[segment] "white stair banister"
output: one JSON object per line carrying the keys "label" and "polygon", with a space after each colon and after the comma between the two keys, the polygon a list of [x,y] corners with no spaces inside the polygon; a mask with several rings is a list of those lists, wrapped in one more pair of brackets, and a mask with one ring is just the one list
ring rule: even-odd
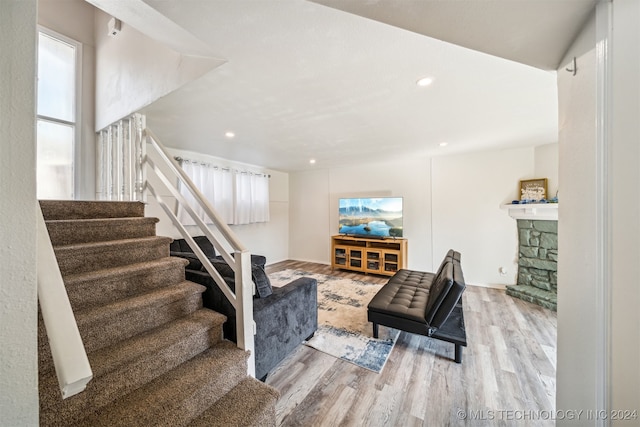
{"label": "white stair banister", "polygon": [[201,232],[205,235],[234,271],[235,275],[235,294],[228,286],[185,229],[167,204],[145,177],[144,189],[150,191],[167,215],[198,257],[207,271],[234,307],[236,311],[236,326],[237,346],[248,352],[247,367],[248,374],[255,377],[255,352],[254,337],[256,328],[253,318],[253,293],[255,288],[251,273],[251,255],[234,233],[184,171],[169,154],[154,134],[148,129],[144,129],[142,133],[142,141],[143,148],[147,143],[159,156],[163,166],[167,167],[177,180],[189,190],[194,197],[195,201],[210,219],[225,242],[232,248],[234,256],[229,255],[224,247],[218,240],[209,227],[198,217],[178,190],[176,185],[170,180],[146,153],[142,156],[141,168],[148,172],[152,172],[185,210],[195,221]]}
{"label": "white stair banister", "polygon": [[254,285],[251,274],[251,255],[247,250],[240,252],[235,252],[235,258],[237,267],[235,277],[237,303],[236,310],[236,329],[238,345],[243,349],[252,352],[247,361],[248,365],[248,372],[255,377],[255,354],[254,340],[255,330],[253,316],[253,293]]}
{"label": "white stair banister", "polygon": [[[255,363],[254,346],[255,324],[253,318],[253,295],[255,287],[251,273],[251,255],[234,233],[184,171],[170,155],[156,136],[147,128],[144,114],[134,114],[100,131],[98,158],[99,197],[108,200],[132,198],[146,203],[146,193],[150,192],[176,228],[187,242],[215,282],[236,310],[237,346],[251,353],[248,358],[248,374],[255,377]],[[235,273],[235,292],[231,289],[194,241],[173,211],[173,207],[169,205],[147,179],[147,173],[153,174],[181,207],[193,218],[201,233],[205,235]],[[212,222],[217,234],[195,214],[194,208],[178,190],[178,185],[184,186],[193,196],[195,204],[206,213]],[[147,153],[147,149],[151,149],[158,166]],[[122,167],[123,160],[133,164]],[[115,133],[123,138],[113,137]],[[231,247],[232,255],[226,249]]]}
{"label": "white stair banister", "polygon": [[246,250],[243,244],[231,230],[224,220],[218,214],[208,202],[204,195],[200,191],[184,171],[166,151],[166,149],[160,144],[158,139],[149,129],[145,129],[144,133],[148,136],[151,143],[156,149],[165,161],[167,165],[181,180],[189,189],[192,194],[201,202],[201,205],[207,215],[211,219],[227,241],[230,243],[235,250]]}
{"label": "white stair banister", "polygon": [[56,373],[63,398],[68,398],[83,391],[93,375],[71,306],[41,210],[38,205],[37,254],[37,269],[38,297],[43,320],[46,329]]}

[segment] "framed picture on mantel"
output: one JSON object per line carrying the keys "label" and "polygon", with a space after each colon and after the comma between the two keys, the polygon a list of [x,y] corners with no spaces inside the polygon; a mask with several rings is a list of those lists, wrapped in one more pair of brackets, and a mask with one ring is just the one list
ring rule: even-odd
{"label": "framed picture on mantel", "polygon": [[547,178],[539,178],[541,179],[520,180],[520,200],[525,200],[536,201],[548,198],[547,197]]}

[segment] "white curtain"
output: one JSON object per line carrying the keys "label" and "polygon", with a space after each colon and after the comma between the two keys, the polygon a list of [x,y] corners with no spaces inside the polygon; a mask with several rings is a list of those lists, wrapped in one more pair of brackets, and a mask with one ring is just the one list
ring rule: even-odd
{"label": "white curtain", "polygon": [[243,172],[236,172],[235,177],[236,191],[234,224],[245,224],[269,221],[269,179],[266,175]]}
{"label": "white curtain", "polygon": [[255,189],[253,199],[253,206],[252,211],[254,215],[253,222],[268,222],[270,219],[269,203],[270,199],[269,194],[269,176],[265,175],[253,175],[254,181],[253,185]]}
{"label": "white curtain", "polygon": [[[181,163],[182,168],[225,222],[228,224],[233,220],[233,183],[231,171],[203,164],[183,160]],[[180,185],[180,191],[194,211],[205,223],[210,224],[213,223],[205,214],[203,209],[195,201],[189,190],[184,185]],[[195,221],[191,217],[185,210],[180,207],[178,213],[178,219],[185,225],[195,225]]]}
{"label": "white curtain", "polygon": [[[179,161],[183,169],[221,217],[228,224],[245,224],[269,221],[269,179],[267,175],[248,172],[233,171],[206,164],[184,160]],[[193,197],[186,187],[180,185],[180,192],[201,219],[208,224],[213,223],[195,202]],[[183,208],[179,206],[178,213],[178,219],[185,225],[195,225],[194,221]]]}

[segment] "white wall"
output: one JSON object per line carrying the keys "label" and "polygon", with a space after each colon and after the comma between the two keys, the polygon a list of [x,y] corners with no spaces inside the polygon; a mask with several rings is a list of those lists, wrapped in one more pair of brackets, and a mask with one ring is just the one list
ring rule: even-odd
{"label": "white wall", "polygon": [[289,177],[290,183],[290,192],[289,258],[291,259],[329,264],[330,250],[330,236],[337,233],[337,219],[335,225],[331,224],[330,205],[330,169],[318,169],[307,171],[291,173]]}
{"label": "white wall", "polygon": [[290,198],[291,202],[289,254],[292,259],[330,264],[330,237],[338,233],[338,199],[346,197],[394,196],[404,198],[403,215],[404,237],[408,238],[408,267],[418,269],[430,269],[432,265],[431,247],[430,194],[430,165],[428,157],[391,162],[330,169],[324,169],[290,173]]}
{"label": "white wall", "polygon": [[[640,20],[640,3],[635,0],[618,0],[599,4],[597,16],[589,21],[565,59],[564,64],[575,55],[578,59],[578,74],[573,78],[559,71],[560,116],[562,125],[560,136],[560,171],[561,193],[559,237],[558,336],[557,409],[593,409],[603,407],[608,410],[638,410],[640,405],[640,290],[638,286],[640,251],[637,243],[640,238],[639,172],[637,167],[640,157],[638,118],[640,114],[640,33],[637,24]],[[610,6],[612,10],[612,34],[608,51],[612,58],[610,86],[605,85],[605,98],[597,97],[598,80],[604,76],[596,66],[598,38],[606,26],[606,11]],[[608,113],[602,127],[598,127],[598,106]],[[637,425],[637,418],[624,421],[611,421],[611,425]],[[599,182],[605,184],[601,192],[593,192]],[[566,420],[557,425],[570,425]],[[588,425],[602,425],[594,421]]]}
{"label": "white wall", "polygon": [[[338,204],[339,198],[376,196],[403,197],[403,235],[408,241],[408,256],[407,267],[414,269],[430,269],[432,265],[431,228],[430,212],[431,208],[431,190],[430,183],[431,166],[428,158],[424,157],[383,163],[332,169],[329,176],[330,235],[337,234],[338,228]],[[326,254],[330,263],[330,249]]]}
{"label": "white wall", "polygon": [[0,217],[0,231],[4,244],[0,246],[0,393],[0,424],[8,426],[37,426],[38,421],[37,310],[36,259],[36,217],[35,112],[36,34],[37,0],[2,0],[0,4],[0,49],[2,56],[0,63],[0,135]]}
{"label": "white wall", "polygon": [[[270,218],[269,222],[244,225],[234,225],[230,226],[233,231],[250,252],[263,255],[267,258],[267,265],[288,259],[289,211],[289,181],[288,174],[282,172],[266,169],[259,166],[240,163],[198,153],[174,149],[168,149],[172,155],[216,165],[261,173],[269,174]],[[157,227],[157,234],[181,239],[180,233],[173,225],[157,202],[150,196],[146,208],[146,215],[160,218],[160,222]],[[167,202],[175,210],[175,199],[160,183],[152,174],[148,174],[149,181],[160,194],[161,198]],[[187,226],[187,231],[193,236],[202,234],[197,226]],[[150,149],[149,153],[153,159],[157,158]],[[170,176],[166,170],[162,168],[165,173]]]}
{"label": "white wall", "polygon": [[[613,104],[612,116],[613,124],[610,152],[611,160],[609,171],[613,190],[609,192],[611,196],[612,255],[610,284],[612,292],[611,319],[611,409],[640,409],[640,288],[638,284],[640,276],[640,184],[640,173],[638,167],[640,163],[640,26],[640,3],[636,0],[614,0],[613,5]],[[638,420],[630,420],[625,423],[616,421],[612,424],[637,425]]]}
{"label": "white wall", "polygon": [[[499,206],[518,198],[519,180],[534,178],[534,148],[524,148],[446,156],[433,158],[432,184],[433,188],[433,243],[434,265],[438,265],[447,250],[452,248],[462,253],[462,262],[466,283],[489,286],[515,284],[517,280],[518,238],[516,222]],[[501,275],[499,270],[502,266],[506,271],[506,275]]]}
{"label": "white wall", "polygon": [[533,178],[548,178],[548,191],[547,198],[550,199],[554,197],[558,189],[559,161],[559,146],[556,142],[552,144],[547,144],[535,147],[534,155],[535,169]]}
{"label": "white wall", "polygon": [[190,56],[181,54],[161,43],[151,39],[124,22],[120,34],[111,37],[107,33],[107,25],[111,16],[101,11],[97,11],[95,17],[96,65],[96,131],[141,109],[154,101],[220,65],[221,61],[217,59]]}
{"label": "white wall", "polygon": [[[499,206],[518,197],[519,180],[536,177],[536,165],[540,163],[539,171],[552,182],[557,182],[557,147],[557,143],[546,146],[417,159],[330,169],[318,169],[290,174],[290,228],[289,255],[292,259],[330,264],[330,236],[338,232],[338,199],[342,197],[387,196],[402,196],[404,200],[404,233],[408,240],[408,268],[431,271],[438,266],[447,250],[453,248],[463,253],[465,278],[469,284],[501,287],[507,284],[516,284],[518,239],[516,222]],[[508,274],[500,276],[499,267],[504,267]]]}
{"label": "white wall", "polygon": [[48,0],[38,0],[38,23],[47,28],[82,43],[82,63],[81,110],[78,122],[80,129],[80,140],[76,142],[75,173],[75,198],[83,200],[95,199],[95,147],[96,143],[95,128],[95,55],[94,30],[94,7],[82,0],[68,0],[64,1]]}
{"label": "white wall", "polygon": [[[594,191],[596,187],[596,44],[595,17],[591,17],[558,69],[559,114],[560,118],[559,142],[560,180],[558,282],[558,314],[557,409],[596,409],[597,371],[597,353],[602,344],[597,337],[599,322],[597,317],[596,258],[597,203]],[[578,72],[575,76],[563,69],[576,55]]]}

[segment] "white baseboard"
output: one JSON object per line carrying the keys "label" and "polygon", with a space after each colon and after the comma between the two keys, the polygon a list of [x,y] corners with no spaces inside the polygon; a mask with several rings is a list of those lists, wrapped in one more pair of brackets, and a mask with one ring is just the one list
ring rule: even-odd
{"label": "white baseboard", "polygon": [[502,290],[506,290],[506,286],[508,286],[509,285],[501,284],[492,284],[472,283],[467,283],[468,286],[472,286],[488,288]]}

